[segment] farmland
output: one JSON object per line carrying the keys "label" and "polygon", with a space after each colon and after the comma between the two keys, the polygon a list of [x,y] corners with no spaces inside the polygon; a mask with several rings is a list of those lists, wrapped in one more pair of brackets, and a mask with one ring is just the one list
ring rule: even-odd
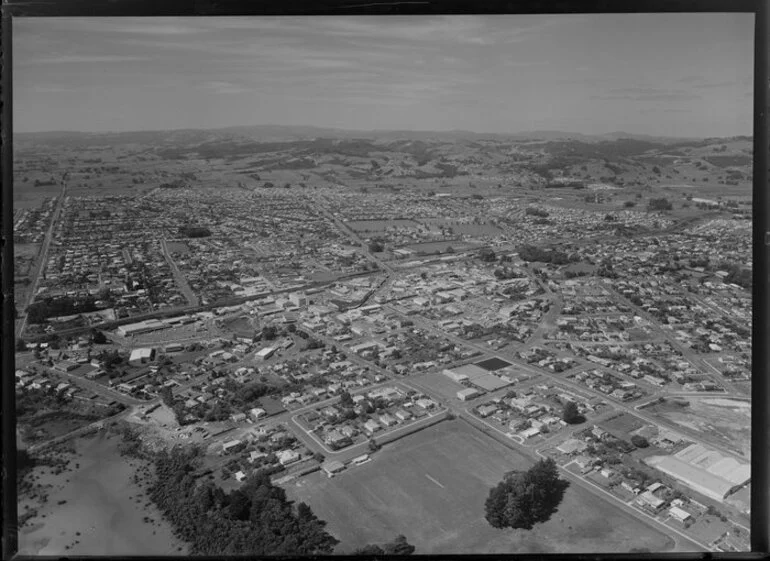
{"label": "farmland", "polygon": [[417,553],[431,554],[450,553],[499,553],[620,552],[638,548],[660,551],[670,550],[674,545],[671,539],[575,485],[570,487],[559,510],[550,521],[528,532],[493,529],[484,518],[484,503],[489,489],[500,480],[506,471],[529,468],[531,460],[501,446],[458,420],[430,428],[385,447],[371,462],[349,470],[332,479],[318,473],[290,485],[286,490],[291,499],[307,502],[320,517],[329,523],[328,530],[342,541],[337,552],[347,552],[368,543],[383,542],[403,533],[417,548]]}

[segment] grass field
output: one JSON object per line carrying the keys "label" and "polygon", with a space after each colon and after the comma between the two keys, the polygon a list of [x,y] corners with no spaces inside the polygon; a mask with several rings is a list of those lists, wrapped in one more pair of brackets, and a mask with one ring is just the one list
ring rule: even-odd
{"label": "grass field", "polygon": [[613,417],[599,423],[600,427],[605,429],[621,438],[628,439],[632,432],[642,427],[645,423],[637,417],[624,413],[623,413],[613,418]]}
{"label": "grass field", "polygon": [[336,550],[342,554],[367,543],[382,543],[402,533],[422,554],[460,553],[627,552],[633,548],[646,548],[652,551],[668,550],[674,546],[673,540],[578,486],[571,485],[559,510],[551,520],[529,531],[493,529],[484,518],[484,503],[491,488],[511,469],[527,469],[532,461],[503,446],[458,420],[445,422],[387,446],[373,457],[373,461],[345,472],[331,479],[320,473],[313,474],[287,487],[289,498],[309,503],[317,515],[328,522],[328,530],[342,541]]}

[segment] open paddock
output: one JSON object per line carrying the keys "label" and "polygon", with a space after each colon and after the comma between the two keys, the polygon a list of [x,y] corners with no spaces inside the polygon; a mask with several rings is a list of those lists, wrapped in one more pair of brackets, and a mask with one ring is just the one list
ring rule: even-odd
{"label": "open paddock", "polygon": [[186,255],[190,254],[191,251],[189,247],[185,242],[179,241],[168,241],[167,245],[169,252],[173,254]]}
{"label": "open paddock", "polygon": [[620,413],[619,415],[611,417],[598,423],[600,427],[621,438],[627,439],[630,438],[631,433],[645,425],[643,421],[637,417],[624,413]]}
{"label": "open paddock", "polygon": [[484,520],[484,503],[491,488],[510,470],[528,468],[534,461],[507,448],[459,421],[448,421],[388,445],[367,464],[349,469],[330,479],[318,472],[286,486],[290,499],[307,502],[319,517],[328,522],[328,530],[342,541],[337,552],[344,553],[368,543],[381,543],[403,533],[421,554],[472,553],[627,552],[634,548],[647,548],[652,551],[664,551],[674,547],[674,542],[664,534],[575,484],[571,485],[559,510],[551,520],[529,531],[497,530]]}

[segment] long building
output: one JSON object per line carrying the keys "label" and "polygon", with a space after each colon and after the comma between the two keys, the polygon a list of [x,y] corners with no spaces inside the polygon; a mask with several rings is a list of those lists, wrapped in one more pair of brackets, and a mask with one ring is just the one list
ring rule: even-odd
{"label": "long building", "polygon": [[647,464],[672,477],[694,490],[708,497],[721,502],[729,495],[750,482],[751,478],[750,465],[724,455],[716,451],[707,449],[699,444],[693,444],[674,455],[668,456],[652,456],[644,460]]}
{"label": "long building", "polygon": [[138,323],[122,325],[117,328],[117,333],[122,336],[127,337],[147,333],[158,330],[167,328],[169,326],[164,322],[157,319],[150,319]]}

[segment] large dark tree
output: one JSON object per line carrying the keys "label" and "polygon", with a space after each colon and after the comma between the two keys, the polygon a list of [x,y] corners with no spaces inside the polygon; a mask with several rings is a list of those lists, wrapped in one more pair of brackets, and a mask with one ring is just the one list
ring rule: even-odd
{"label": "large dark tree", "polygon": [[569,400],[564,406],[562,414],[562,418],[566,423],[571,424],[575,424],[585,421],[584,417],[579,413],[578,407],[576,403]]}
{"label": "large dark tree", "polygon": [[92,340],[94,344],[104,344],[108,343],[108,340],[102,331],[101,331],[95,329],[91,331],[92,336]]}
{"label": "large dark tree", "polygon": [[340,393],[340,405],[345,408],[349,408],[354,406],[354,403],[351,394],[346,390]]}
{"label": "large dark tree", "polygon": [[383,548],[385,555],[410,555],[415,551],[416,547],[408,543],[406,537],[402,535],[399,535],[391,542],[384,544]]}
{"label": "large dark tree", "polygon": [[525,472],[510,472],[490,493],[485,505],[487,521],[495,528],[531,529],[535,524],[547,521],[557,509],[569,484],[568,482],[559,478],[557,466],[553,459],[548,458],[540,461]]}

